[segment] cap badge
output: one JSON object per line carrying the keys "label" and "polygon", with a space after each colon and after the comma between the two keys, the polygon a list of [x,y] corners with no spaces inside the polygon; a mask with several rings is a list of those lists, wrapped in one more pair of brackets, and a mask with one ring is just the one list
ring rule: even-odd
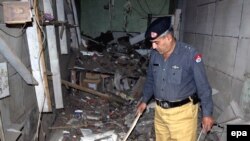
{"label": "cap badge", "polygon": [[201,54],[197,54],[195,57],[195,61],[198,63],[201,62],[202,58],[202,55]]}
{"label": "cap badge", "polygon": [[155,32],[151,32],[151,38],[153,38],[157,37],[157,33]]}

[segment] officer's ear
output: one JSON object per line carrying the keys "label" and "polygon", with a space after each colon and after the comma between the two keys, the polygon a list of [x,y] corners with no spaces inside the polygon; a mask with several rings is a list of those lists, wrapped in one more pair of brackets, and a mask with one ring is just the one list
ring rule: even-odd
{"label": "officer's ear", "polygon": [[165,37],[165,39],[169,40],[167,41],[172,41],[173,40],[173,36],[170,34],[166,34]]}

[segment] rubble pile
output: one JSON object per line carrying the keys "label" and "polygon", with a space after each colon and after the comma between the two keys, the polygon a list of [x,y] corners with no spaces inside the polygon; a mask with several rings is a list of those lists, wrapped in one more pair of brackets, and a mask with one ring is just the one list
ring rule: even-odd
{"label": "rubble pile", "polygon": [[[146,71],[149,58],[149,50],[142,48],[146,48],[144,43],[138,43],[130,46],[129,40],[127,36],[117,38],[113,38],[112,33],[108,32],[106,34],[102,33],[101,36],[94,39],[89,40],[88,45],[89,45],[86,49],[81,51],[78,57],[76,57],[74,64],[70,67],[71,71],[71,82],[80,86],[90,88],[103,93],[109,93],[117,95],[121,97],[126,100],[130,100],[131,96],[136,96],[135,93],[137,93],[137,98],[139,97],[138,93],[138,89],[142,89],[141,86],[134,87],[138,80],[142,80],[142,77],[146,77]],[[143,85],[144,81],[140,81],[141,85]],[[139,50],[136,49],[143,49]]]}
{"label": "rubble pile", "polygon": [[[123,37],[116,39],[112,37],[112,33],[108,32],[95,39],[91,39],[87,50],[82,50],[76,58],[75,56],[74,64],[69,68],[71,72],[69,81],[62,80],[62,82],[68,89],[68,93],[64,95],[65,108],[58,113],[56,122],[50,130],[60,132],[60,136],[59,141],[123,141],[125,138],[128,141],[154,141],[155,137],[153,120],[154,114],[155,102],[151,101],[148,105],[146,111],[141,115],[130,135],[129,131],[136,118],[135,111],[137,106],[141,99],[142,90],[145,80],[147,66],[149,58],[149,50],[145,49],[145,44],[133,40],[134,44],[130,45],[127,37]],[[201,124],[201,118],[199,115],[199,125]],[[199,127],[199,131],[201,131],[200,126]]]}
{"label": "rubble pile", "polygon": [[[61,134],[60,140],[65,141],[70,141],[74,140],[79,141],[93,141],[97,140],[104,141],[123,140],[135,117],[135,112],[137,104],[139,103],[145,78],[149,54],[149,50],[139,51],[137,49],[145,48],[144,44],[141,43],[130,45],[128,36],[113,39],[112,33],[108,32],[95,39],[90,39],[88,42],[88,48],[81,51],[69,68],[71,72],[69,81],[63,81],[63,83],[68,89],[68,93],[64,97],[65,108],[58,113],[55,124],[50,129],[55,132],[59,130]],[[149,107],[143,115],[142,115],[134,129],[127,140],[135,141],[144,141],[153,140],[154,136],[153,123],[153,117],[154,109]]]}
{"label": "rubble pile", "polygon": [[[126,101],[123,105],[116,102],[100,98],[84,92],[80,92],[76,94],[71,94],[65,95],[65,109],[58,111],[56,122],[50,129],[53,130],[60,130],[62,133],[61,139],[64,141],[70,141],[74,139],[78,141],[95,140],[103,139],[102,141],[116,140],[118,141],[123,139],[130,127],[135,117],[135,112],[138,102],[137,100],[131,101]],[[129,136],[128,141],[142,141],[153,140],[154,136],[153,121],[153,117],[154,109],[149,107],[141,117],[138,122],[135,128]]]}

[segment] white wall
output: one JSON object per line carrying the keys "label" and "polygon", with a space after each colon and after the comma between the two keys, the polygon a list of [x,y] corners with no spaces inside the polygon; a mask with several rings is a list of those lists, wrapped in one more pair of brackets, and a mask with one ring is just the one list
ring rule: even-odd
{"label": "white wall", "polygon": [[[242,88],[246,78],[243,74],[250,73],[250,63],[247,62],[250,60],[250,29],[249,24],[250,20],[249,16],[250,12],[250,0],[201,0],[185,0],[180,6],[183,10],[183,17],[181,33],[184,41],[192,45],[202,53],[207,69],[207,74],[212,87],[220,91],[218,94],[214,96],[214,101],[219,108],[223,109],[233,100],[239,103],[242,91]],[[218,108],[215,114],[219,114]]]}

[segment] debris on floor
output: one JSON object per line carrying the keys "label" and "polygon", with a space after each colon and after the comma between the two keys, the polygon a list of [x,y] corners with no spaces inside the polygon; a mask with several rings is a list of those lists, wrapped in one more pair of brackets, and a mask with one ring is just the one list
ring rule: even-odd
{"label": "debris on floor", "polygon": [[[150,102],[145,111],[135,123],[134,122],[136,117],[135,113],[136,107],[139,104],[143,87],[145,80],[147,66],[149,59],[149,50],[145,49],[145,44],[136,41],[131,46],[128,37],[124,37],[114,38],[110,32],[102,33],[100,38],[93,39],[88,37],[89,41],[88,46],[88,50],[83,50],[75,59],[69,68],[70,72],[70,80],[62,80],[62,83],[68,90],[64,97],[65,108],[61,110],[57,110],[58,114],[54,125],[49,129],[53,132],[62,132],[58,134],[60,141],[123,141],[124,139],[128,141],[154,141],[155,137],[153,120],[154,114],[155,102]],[[129,129],[132,129],[130,134]],[[53,141],[58,140],[53,138]]]}
{"label": "debris on floor", "polygon": [[[77,141],[89,141],[100,140],[105,141],[114,140],[122,140],[130,127],[135,117],[135,112],[136,106],[139,102],[137,100],[125,102],[126,103],[122,104],[95,96],[84,92],[77,92],[79,93],[74,95],[70,93],[65,95],[65,109],[58,110],[57,118],[54,124],[50,129],[52,132],[56,132],[56,130],[62,132],[61,137],[62,141],[70,141],[74,139]],[[138,121],[137,125],[128,138],[128,141],[138,139],[145,141],[151,139],[149,138],[154,138],[153,121],[154,108],[148,108]]]}

